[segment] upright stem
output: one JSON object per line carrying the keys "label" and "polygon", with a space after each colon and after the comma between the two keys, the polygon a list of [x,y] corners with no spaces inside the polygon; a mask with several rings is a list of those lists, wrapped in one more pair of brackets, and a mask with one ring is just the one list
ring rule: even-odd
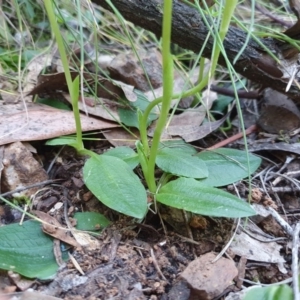
{"label": "upright stem", "polygon": [[166,124],[171,103],[172,99],[173,89],[173,59],[172,55],[170,51],[171,39],[172,17],[172,0],[165,0],[163,10],[163,20],[162,43],[162,50],[163,72],[163,99],[162,103],[160,116],[157,122],[150,151],[148,166],[148,172],[149,178],[151,185],[149,188],[150,192],[155,193],[156,191],[156,186],[154,172],[155,168],[155,164],[156,158],[161,136]]}
{"label": "upright stem", "polygon": [[[164,3],[162,44],[163,70],[163,96],[156,99],[151,103],[149,104],[140,120],[140,130],[141,138],[146,156],[150,152],[147,171],[148,185],[151,192],[155,193],[156,189],[156,185],[154,176],[155,162],[161,136],[166,124],[172,98],[173,99],[187,97],[202,91],[202,90],[208,83],[211,77],[215,72],[219,57],[222,49],[224,51],[222,44],[227,33],[234,10],[237,4],[237,0],[226,0],[221,21],[220,28],[216,28],[214,33],[215,39],[214,47],[211,62],[210,72],[200,81],[198,85],[183,93],[174,95],[172,94],[173,88],[173,60],[170,51],[171,24],[172,10],[172,0],[165,0]],[[151,148],[149,147],[147,139],[147,123],[148,117],[153,108],[160,103],[162,103],[161,112],[154,134]]]}
{"label": "upright stem", "polygon": [[73,80],[72,79],[66,52],[63,39],[54,13],[53,5],[53,1],[44,0],[44,4],[46,9],[51,27],[57,42],[58,47],[63,66],[68,87],[70,95],[72,102],[72,107],[75,121],[76,129],[76,140],[77,138],[76,149],[80,152],[83,148],[82,135],[82,131],[80,118],[80,114],[78,105],[79,91],[79,79],[78,77]]}

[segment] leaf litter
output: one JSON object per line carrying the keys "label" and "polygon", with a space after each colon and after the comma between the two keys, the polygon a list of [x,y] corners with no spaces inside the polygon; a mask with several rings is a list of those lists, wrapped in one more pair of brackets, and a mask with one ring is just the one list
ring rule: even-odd
{"label": "leaf litter", "polygon": [[[235,239],[231,244],[227,255],[255,267],[242,276],[252,279],[259,276],[261,282],[281,281],[290,275],[289,265],[281,255],[282,247],[276,240],[266,243],[266,238],[245,231],[258,231],[264,220],[264,230],[280,220],[272,216],[268,220],[265,215],[256,220],[256,227],[249,228],[225,219],[203,218],[202,226],[192,226],[192,215],[187,220],[181,211],[165,207],[161,208],[162,220],[167,223],[168,237],[161,233],[161,226],[156,216],[148,217],[146,224],[139,224],[140,231],[133,230],[131,220],[108,210],[91,195],[87,197],[88,191],[78,183],[81,179],[82,158],[69,153],[66,149],[57,156],[47,148],[45,154],[50,156],[54,163],[54,169],[50,172],[54,177],[62,180],[64,186],[68,189],[69,213],[83,209],[100,212],[116,221],[98,238],[102,243],[90,253],[79,249],[73,249],[73,254],[79,264],[88,275],[79,276],[73,265],[68,263],[65,270],[57,273],[56,278],[48,285],[43,285],[35,288],[46,294],[72,299],[75,295],[87,300],[92,291],[95,297],[119,297],[133,299],[137,297],[144,299],[149,296],[159,297],[163,295],[172,299],[172,295],[186,295],[184,299],[188,299],[192,293],[207,299],[220,295],[226,288],[235,287],[231,284],[238,271],[233,261],[227,258],[221,258],[215,265],[212,261],[229,240],[233,231],[237,230]],[[149,85],[139,64],[132,53],[125,53],[108,58],[106,69],[112,77],[132,86],[124,88],[125,84],[103,78],[87,76],[87,91],[98,79],[101,84],[93,97],[85,97],[87,106],[81,105],[81,110],[90,114],[81,116],[84,131],[104,130],[104,135],[111,145],[124,145],[128,143],[132,148],[138,135],[135,129],[129,128],[135,133],[135,137],[118,127],[122,121],[117,107],[126,106],[137,99],[133,88],[141,89],[150,101],[161,95],[160,79],[161,69],[159,53],[154,51],[141,56],[150,78],[153,89],[149,91]],[[286,151],[298,154],[297,144],[281,142],[283,138],[293,142],[292,131],[299,126],[299,114],[296,108],[280,105],[284,100],[280,98],[279,105],[272,102],[262,115],[259,123],[264,130],[278,135],[274,137],[273,144],[262,142],[256,132],[250,147],[275,162],[275,175],[264,166],[261,175],[254,180],[266,198],[280,198],[287,211],[292,213],[297,204],[295,193],[299,192],[297,182],[292,182],[295,186],[288,197],[279,191],[275,192],[270,183],[276,176],[286,179],[286,169],[296,163],[286,159]],[[2,146],[16,141],[17,147],[26,153],[20,141],[32,141],[43,140],[75,132],[72,113],[33,103],[26,103],[28,115],[23,105],[4,106],[0,117]],[[190,108],[172,118],[166,135],[167,139],[182,137],[185,141],[193,141],[199,147],[205,147],[211,143],[211,136],[201,142],[197,141],[220,127],[230,115],[225,113],[223,117],[214,122],[203,123],[215,99],[214,93],[207,105]],[[41,76],[42,80],[29,94],[51,95],[54,90],[59,93],[66,90],[64,75],[57,68],[53,74]],[[175,92],[180,92],[189,86],[181,74],[175,73]],[[56,195],[56,203],[62,195],[61,191],[54,186],[37,202],[43,202]],[[241,197],[248,198],[247,184],[240,182],[234,187],[229,185],[228,189],[237,189]],[[29,173],[23,165],[20,169],[20,181],[17,186],[28,185]],[[1,220],[8,220],[9,215],[14,221],[18,220],[13,209],[7,207],[1,214]],[[100,140],[91,145],[99,152],[107,149],[109,145]],[[62,211],[56,210],[55,219],[65,221]],[[272,231],[271,239],[287,232]],[[156,58],[154,65],[147,61],[148,56]],[[198,287],[194,281],[195,277],[203,279]],[[239,141],[230,146],[239,148],[243,142]],[[35,159],[31,154],[29,164],[36,164]],[[221,279],[220,275],[228,272],[232,275]],[[3,164],[2,178],[7,170],[7,165]],[[274,154],[268,152],[272,147],[278,151]],[[45,209],[44,213],[49,213],[49,207],[39,205]],[[268,270],[262,269],[260,263],[266,264]],[[278,186],[283,190],[288,183],[284,180],[284,186]],[[263,206],[269,207],[271,202],[264,202]],[[49,165],[49,161],[42,158],[45,163]],[[91,60],[87,60],[85,64],[91,64]],[[6,190],[12,190],[16,187],[12,186]],[[79,72],[74,72],[74,76],[78,76]],[[68,100],[68,94],[62,96]],[[280,122],[271,122],[280,118]],[[287,256],[291,248],[287,247]],[[103,99],[94,101],[95,97]],[[117,102],[122,98],[124,102]]]}

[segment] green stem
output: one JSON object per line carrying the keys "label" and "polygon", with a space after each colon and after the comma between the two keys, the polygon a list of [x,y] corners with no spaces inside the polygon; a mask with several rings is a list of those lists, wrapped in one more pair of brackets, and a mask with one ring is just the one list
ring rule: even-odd
{"label": "green stem", "polygon": [[150,192],[155,193],[156,191],[156,185],[154,173],[155,169],[155,164],[156,158],[161,136],[166,124],[171,103],[172,99],[173,87],[173,59],[172,55],[170,51],[171,39],[172,17],[172,0],[165,0],[163,10],[163,20],[162,43],[162,50],[163,72],[163,98],[160,116],[157,122],[157,125],[155,129],[149,157],[148,166],[148,176],[150,185],[149,188]]}
{"label": "green stem", "polygon": [[[219,32],[214,34],[215,38],[211,62],[210,72],[194,87],[180,94],[172,95],[173,85],[173,64],[170,51],[170,42],[171,24],[170,20],[172,11],[170,5],[172,5],[172,1],[165,0],[164,5],[163,34],[163,47],[162,51],[163,63],[163,96],[156,99],[149,104],[140,119],[140,134],[146,156],[150,152],[148,167],[148,178],[150,177],[151,186],[149,186],[149,190],[154,193],[156,191],[156,187],[154,175],[155,162],[161,135],[166,124],[169,110],[172,99],[179,99],[193,95],[202,91],[203,89],[208,83],[211,77],[215,72],[220,54],[222,48],[223,51],[223,42],[227,33],[234,10],[237,4],[237,0],[227,0],[223,12],[223,17],[221,21]],[[154,107],[162,102],[161,112],[154,134],[151,148],[150,151],[147,137],[147,122],[149,115]]]}
{"label": "green stem", "polygon": [[82,140],[82,131],[80,117],[78,102],[79,94],[79,79],[80,78],[76,77],[73,82],[70,70],[66,52],[63,39],[56,19],[53,7],[53,1],[44,0],[44,4],[48,15],[49,21],[57,43],[66,79],[71,99],[76,128],[76,137],[77,141],[76,146],[77,150],[80,151],[84,148]]}

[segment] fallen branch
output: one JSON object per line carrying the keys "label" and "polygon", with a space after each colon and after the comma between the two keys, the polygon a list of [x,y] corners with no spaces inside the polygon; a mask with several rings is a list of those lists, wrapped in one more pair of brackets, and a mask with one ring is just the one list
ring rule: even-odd
{"label": "fallen branch", "polygon": [[[283,78],[282,67],[278,66],[275,60],[265,52],[265,51],[254,39],[250,39],[247,46],[242,54],[234,65],[234,69],[240,74],[264,87],[270,87],[287,95],[298,102],[300,102],[300,91],[296,84],[292,84],[288,92],[285,92],[287,84],[290,78]],[[172,41],[182,47],[198,53],[207,37],[209,30],[203,21],[198,11],[192,7],[177,0],[174,0],[173,8],[172,33]],[[145,0],[112,0],[113,4],[123,16],[127,20],[154,33],[159,36],[161,35],[162,17],[162,10],[163,0],[157,0],[153,1]],[[225,40],[223,44],[229,60],[232,64],[237,54],[246,42],[247,33],[236,27],[230,27]],[[280,44],[277,39],[268,38],[260,39],[261,43],[268,47],[273,54],[278,57],[284,57]],[[204,57],[210,58],[213,45],[213,37],[209,38],[203,53]],[[113,11],[106,0],[91,0],[95,3],[108,10]],[[284,66],[289,65],[288,59],[282,58],[280,63]],[[227,67],[226,62],[222,56],[219,61],[219,64]]]}

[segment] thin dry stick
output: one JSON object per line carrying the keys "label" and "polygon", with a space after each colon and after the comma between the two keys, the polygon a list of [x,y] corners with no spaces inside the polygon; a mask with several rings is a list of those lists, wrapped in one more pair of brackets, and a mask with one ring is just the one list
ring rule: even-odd
{"label": "thin dry stick", "polygon": [[292,228],[272,207],[267,207],[267,209],[271,214],[273,217],[286,232],[291,236],[293,236],[293,230]]}
{"label": "thin dry stick", "polygon": [[262,287],[267,286],[265,287],[274,286],[278,286],[284,284],[288,284],[292,282],[292,278],[287,278],[289,279],[285,279],[285,280],[270,284],[265,284],[258,282],[250,281],[252,280],[243,279],[243,282],[245,282],[255,286],[260,286]]}
{"label": "thin dry stick", "polygon": [[79,273],[84,276],[85,274],[81,267],[77,261],[74,257],[69,251],[68,253],[69,257],[72,263]]}
{"label": "thin dry stick", "polygon": [[15,193],[21,192],[28,189],[36,187],[41,187],[39,186],[47,185],[60,181],[60,179],[56,179],[58,180],[48,180],[38,183],[27,186],[26,187],[18,188],[13,191],[8,192],[1,194],[0,193],[0,197],[4,197],[12,195]]}
{"label": "thin dry stick", "polygon": [[[225,246],[217,256],[212,262],[213,263],[217,261],[219,259],[220,259],[230,246],[233,240],[237,233],[237,231],[240,225],[241,219],[242,218],[238,218],[237,224],[234,232],[232,236],[228,242]],[[235,191],[238,197],[240,198],[239,192],[237,188],[236,189],[236,185],[234,185]]]}
{"label": "thin dry stick", "polygon": [[[193,240],[194,239],[193,234],[191,228],[189,224],[189,219],[187,215],[187,213],[183,208],[182,213],[183,217],[185,222],[186,228],[188,235],[189,238]],[[195,248],[193,247],[192,249],[195,260],[197,257],[197,256],[195,252]]]}
{"label": "thin dry stick", "polygon": [[[266,192],[265,191],[269,194],[282,193],[289,193],[298,191],[300,190],[292,186],[287,186],[285,187],[270,187],[265,189],[267,190],[265,190],[261,188],[258,189],[262,192]],[[248,189],[245,190],[248,191]]]}
{"label": "thin dry stick", "polygon": [[163,274],[159,266],[154,253],[153,248],[151,248],[150,251],[150,253],[154,266],[158,273],[161,277],[164,280],[168,282],[164,275]]}
{"label": "thin dry stick", "polygon": [[232,236],[226,245],[216,257],[212,262],[213,263],[217,261],[219,259],[220,259],[230,246],[232,242],[236,235],[238,229],[240,225],[241,219],[242,218],[238,218],[238,221],[234,232]]}
{"label": "thin dry stick", "polygon": [[293,233],[293,238],[292,257],[292,266],[293,282],[294,300],[300,300],[299,289],[299,280],[298,260],[298,255],[299,239],[300,227],[300,223],[297,223],[297,224]]}
{"label": "thin dry stick", "polygon": [[[244,132],[240,132],[236,134],[214,145],[206,149],[207,150],[211,150],[220,148],[225,146],[237,140],[242,138],[244,134],[242,133]],[[246,129],[245,131],[245,135],[249,135],[251,133],[256,131],[257,129],[257,125],[253,125]]]}

